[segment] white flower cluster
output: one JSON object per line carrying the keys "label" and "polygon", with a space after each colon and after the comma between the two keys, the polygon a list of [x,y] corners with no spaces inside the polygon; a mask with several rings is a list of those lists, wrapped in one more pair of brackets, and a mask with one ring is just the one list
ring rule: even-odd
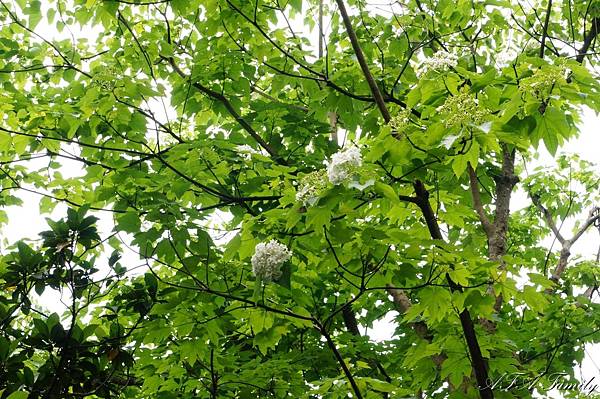
{"label": "white flower cluster", "polygon": [[496,64],[500,67],[504,67],[508,66],[512,63],[514,62],[518,55],[517,51],[508,47],[497,53],[495,58]]}
{"label": "white flower cluster", "polygon": [[[339,185],[348,181],[358,172],[358,168],[362,166],[362,159],[360,151],[357,147],[352,146],[348,148],[341,150],[334,154],[326,164],[326,169],[317,170],[304,176],[300,181],[299,187],[296,193],[296,201],[302,202],[305,207],[314,205],[327,187],[327,180],[335,185]],[[349,187],[355,187],[361,190],[373,184],[371,181],[361,185],[356,181],[351,181]]]}
{"label": "white flower cluster", "polygon": [[457,66],[458,62],[458,58],[456,55],[449,53],[445,51],[437,51],[433,56],[426,58],[423,62],[421,66],[422,70],[425,72],[433,70],[438,71],[445,71],[449,69]]}
{"label": "white flower cluster", "polygon": [[291,251],[284,245],[274,240],[270,240],[269,242],[256,244],[255,252],[251,259],[252,267],[252,271],[255,276],[262,279],[263,282],[269,282],[278,279],[282,275],[281,267],[292,255]]}
{"label": "white flower cluster", "polygon": [[258,150],[246,144],[242,145],[239,145],[236,147],[237,151],[241,156],[242,158],[246,160],[250,160],[253,154],[261,154],[261,151]]}
{"label": "white flower cluster", "polygon": [[342,184],[355,174],[356,170],[362,165],[362,159],[360,151],[357,147],[353,146],[338,152],[332,156],[330,161],[327,166],[327,175],[330,182],[335,185]]}
{"label": "white flower cluster", "polygon": [[318,200],[321,193],[326,187],[326,178],[324,170],[318,170],[303,177],[300,182],[300,187],[296,194],[296,200],[302,202],[306,207],[314,205]]}

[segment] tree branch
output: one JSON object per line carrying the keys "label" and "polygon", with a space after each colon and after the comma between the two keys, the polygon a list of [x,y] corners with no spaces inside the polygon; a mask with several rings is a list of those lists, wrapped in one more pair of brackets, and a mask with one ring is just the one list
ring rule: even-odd
{"label": "tree branch", "polygon": [[358,399],[362,399],[363,397],[359,388],[352,374],[347,365],[336,346],[331,337],[324,327],[319,322],[315,322],[317,328],[325,339],[329,347],[334,354],[343,371],[351,386],[354,393]]}
{"label": "tree branch", "polygon": [[581,48],[578,52],[576,59],[579,63],[582,63],[590,48],[593,42],[593,41],[600,32],[600,18],[598,16],[592,20],[592,25],[590,29],[586,35],[585,35],[583,43]]}
{"label": "tree branch", "polygon": [[509,149],[507,143],[501,143],[502,151],[502,167],[500,175],[494,177],[496,184],[496,196],[494,224],[494,233],[489,240],[489,257],[493,260],[497,260],[506,253],[506,246],[509,216],[510,214],[510,201],[513,189],[518,181],[518,177],[514,174],[515,154],[515,149]]}
{"label": "tree branch", "polygon": [[[398,312],[404,315],[412,306],[411,300],[407,295],[405,291],[388,285],[386,288],[387,293],[392,297],[392,300]],[[421,338],[426,340],[431,343],[433,338],[426,323],[422,321],[409,323],[417,335]],[[433,358],[434,363],[439,367],[446,357],[437,356]]]}
{"label": "tree branch", "polygon": [[386,123],[389,123],[391,116],[385,102],[384,98],[371,73],[365,58],[345,7],[343,0],[336,0],[344,24],[355,54],[371,91],[374,99]]}
{"label": "tree branch", "polygon": [[[472,320],[468,310],[464,309],[460,314],[460,318],[463,331],[471,357],[471,361],[479,387],[480,397],[483,399],[493,399],[493,393],[488,384],[487,366],[480,349]],[[350,21],[344,5],[343,0],[336,0],[345,26],[356,56],[371,90],[376,103],[386,123],[390,123],[391,117],[383,99],[381,92],[371,74]],[[423,212],[426,222],[432,238],[443,240],[443,237],[433,211],[429,203],[429,195],[420,181],[416,181],[414,185],[418,201],[416,202]],[[447,279],[453,291],[461,289],[447,274]],[[401,301],[401,306],[406,306],[407,302]],[[396,298],[400,298],[397,293]]]}
{"label": "tree branch", "polygon": [[542,29],[542,33],[541,44],[539,53],[539,57],[543,59],[544,55],[545,46],[545,42],[548,35],[548,29],[550,20],[552,4],[552,0],[548,0],[548,2],[545,19],[544,25]]}
{"label": "tree branch", "polygon": [[564,238],[560,232],[551,214],[548,209],[541,204],[539,196],[534,194],[530,193],[530,197],[533,203],[542,213],[545,221],[548,226],[556,237],[560,244],[564,246],[566,240]]}
{"label": "tree branch", "polygon": [[571,238],[563,241],[558,264],[552,274],[551,279],[557,283],[567,266],[568,260],[571,254],[570,250],[572,246],[584,233],[588,228],[596,223],[600,218],[600,207],[595,206],[590,212],[588,217],[583,224]]}
{"label": "tree branch", "polygon": [[[466,308],[460,312],[459,316],[463,333],[471,358],[471,363],[479,389],[479,394],[482,399],[493,399],[493,392],[489,385],[487,365],[480,348],[472,319],[469,311]],[[444,239],[442,235],[434,212],[429,201],[429,194],[421,180],[416,180],[414,186],[416,195],[419,200],[417,203],[422,212],[432,238],[443,241]],[[462,291],[462,287],[453,281],[447,273],[446,276],[447,281],[452,291]]]}
{"label": "tree branch", "polygon": [[588,217],[584,223],[580,228],[569,241],[573,244],[575,243],[588,228],[597,221],[600,220],[600,207],[596,206],[591,209]]}
{"label": "tree branch", "polygon": [[[192,86],[201,92],[214,100],[219,101],[242,128],[278,163],[283,165],[288,164],[254,129],[235,109],[230,102],[224,95],[204,86],[198,82],[191,82]],[[176,73],[185,80],[191,80],[191,77],[184,73],[175,62],[173,58],[166,58]]]}

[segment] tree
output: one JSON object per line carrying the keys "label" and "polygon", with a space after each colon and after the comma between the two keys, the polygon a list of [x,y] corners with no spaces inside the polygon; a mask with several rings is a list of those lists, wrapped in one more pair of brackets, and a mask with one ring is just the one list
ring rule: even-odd
{"label": "tree", "polygon": [[[14,242],[2,255],[0,266],[0,398],[255,398],[259,397],[362,398],[525,398],[558,386],[566,397],[577,397],[590,387],[573,388],[574,366],[582,362],[585,344],[598,341],[599,307],[592,299],[597,290],[598,260],[571,259],[571,247],[585,232],[599,226],[598,179],[589,163],[556,153],[563,143],[577,135],[581,105],[600,111],[595,47],[600,21],[598,1],[409,1],[383,5],[357,0],[263,0],[1,1],[0,159],[2,206],[19,205],[19,195],[39,195],[41,213],[66,203],[69,211],[40,234],[40,240]],[[557,160],[556,169],[528,172],[532,151],[542,144]],[[49,314],[38,296],[56,290],[68,298],[63,315]],[[364,328],[392,318],[393,337],[380,343],[370,339]],[[509,206],[517,186],[527,192],[530,204],[519,211]],[[99,217],[114,220],[114,232],[103,236],[95,225]],[[80,166],[81,176],[64,178],[65,164]],[[560,229],[566,219],[579,220],[572,235]],[[542,245],[547,235],[557,239],[560,250]],[[134,265],[123,255],[133,250],[142,262]]]}

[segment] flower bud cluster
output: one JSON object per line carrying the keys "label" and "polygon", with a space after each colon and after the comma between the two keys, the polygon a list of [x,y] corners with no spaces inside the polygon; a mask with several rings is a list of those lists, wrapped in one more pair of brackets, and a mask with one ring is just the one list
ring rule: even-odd
{"label": "flower bud cluster", "polygon": [[536,98],[543,101],[548,99],[556,85],[566,82],[565,76],[566,72],[564,67],[551,65],[551,66],[544,67],[535,71],[532,76],[521,79],[519,86],[519,90],[524,93],[527,93]]}
{"label": "flower bud cluster", "polygon": [[411,110],[407,108],[399,112],[394,115],[389,123],[392,129],[396,132],[401,132],[407,128],[410,122]]}
{"label": "flower bud cluster", "polygon": [[302,202],[306,207],[314,205],[318,200],[322,192],[326,187],[327,181],[326,172],[323,170],[317,170],[305,176],[301,179],[299,189],[296,194],[296,200]]}
{"label": "flower bud cluster", "polygon": [[486,117],[489,113],[488,111],[479,106],[478,102],[474,94],[470,93],[465,87],[460,92],[447,98],[443,105],[438,108],[438,110],[443,116],[446,128],[454,126],[480,125],[484,122]]}
{"label": "flower bud cluster", "polygon": [[121,79],[119,75],[119,71],[115,67],[111,66],[106,66],[96,73],[95,73],[91,83],[93,87],[94,86],[99,88],[104,91],[111,91],[115,89],[118,81]]}

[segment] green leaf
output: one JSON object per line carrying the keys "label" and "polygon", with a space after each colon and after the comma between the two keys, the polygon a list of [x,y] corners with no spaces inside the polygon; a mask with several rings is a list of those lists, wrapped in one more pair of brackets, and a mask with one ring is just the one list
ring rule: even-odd
{"label": "green leaf", "polygon": [[543,288],[550,288],[556,285],[553,281],[549,279],[545,276],[541,274],[537,273],[530,273],[526,274],[529,276],[531,282],[538,284]]}
{"label": "green leaf", "polygon": [[306,223],[307,227],[312,227],[316,229],[319,229],[323,227],[328,227],[330,222],[331,215],[331,211],[324,207],[312,207],[307,210],[306,216]]}
{"label": "green leaf", "polygon": [[451,163],[452,169],[455,175],[455,176],[459,177],[462,176],[466,169],[469,161],[469,157],[465,155],[458,155],[453,158]]}
{"label": "green leaf", "polygon": [[140,231],[141,223],[139,216],[134,212],[129,211],[125,213],[121,214],[116,217],[117,224],[117,228],[125,232],[130,233],[135,233]]}
{"label": "green leaf", "polygon": [[250,312],[249,319],[250,324],[255,334],[257,334],[264,330],[266,330],[272,327],[274,320],[270,312],[260,309],[255,309]]}
{"label": "green leaf", "polygon": [[282,267],[281,271],[282,271],[280,278],[276,280],[276,283],[287,289],[291,289],[291,264],[287,261]]}
{"label": "green leaf", "polygon": [[450,305],[452,300],[449,290],[439,287],[425,287],[419,294],[421,308],[423,309],[423,315],[427,318],[433,321],[440,321],[444,319],[447,313],[451,311]]}
{"label": "green leaf", "polygon": [[384,183],[377,181],[374,186],[375,190],[378,194],[382,195],[386,198],[394,202],[398,202],[398,196],[395,191],[392,187]]}
{"label": "green leaf", "polygon": [[281,326],[275,326],[258,334],[254,338],[254,343],[259,349],[262,354],[265,355],[268,353],[268,350],[274,348],[277,344],[283,335],[285,335],[288,331],[287,327]]}
{"label": "green leaf", "polygon": [[15,391],[8,396],[7,399],[26,399],[29,397],[29,393],[24,391]]}
{"label": "green leaf", "polygon": [[548,304],[548,300],[544,296],[544,294],[536,291],[535,287],[531,286],[525,286],[522,291],[522,295],[525,302],[531,309],[537,312],[543,312],[545,308]]}
{"label": "green leaf", "polygon": [[38,0],[31,0],[26,3],[28,3],[27,8],[24,9],[24,14],[29,16],[29,28],[34,29],[40,21],[42,17],[41,10],[41,2]]}
{"label": "green leaf", "polygon": [[470,274],[467,268],[462,265],[457,265],[456,267],[448,272],[448,274],[453,281],[458,284],[462,286],[466,286],[470,284],[469,283],[468,279],[470,275]]}

